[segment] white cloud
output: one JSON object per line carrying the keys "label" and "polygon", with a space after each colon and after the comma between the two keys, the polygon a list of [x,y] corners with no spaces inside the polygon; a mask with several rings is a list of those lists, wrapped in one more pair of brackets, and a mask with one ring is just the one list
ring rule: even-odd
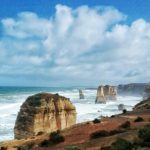
{"label": "white cloud", "polygon": [[[15,75],[28,75],[28,77],[24,76],[26,80],[33,79],[32,76],[38,76],[37,84],[58,85],[65,84],[78,84],[83,85],[105,83],[134,82],[141,82],[148,81],[150,73],[148,69],[150,66],[150,60],[149,56],[150,52],[150,23],[143,19],[139,19],[132,22],[131,25],[126,24],[127,17],[116,9],[112,7],[94,7],[82,6],[75,9],[60,4],[56,6],[56,13],[48,18],[43,18],[32,12],[22,12],[18,14],[16,18],[6,18],[1,21],[3,32],[0,42],[0,64],[1,68],[0,75],[8,75],[6,76]],[[38,81],[41,77],[43,80]]]}

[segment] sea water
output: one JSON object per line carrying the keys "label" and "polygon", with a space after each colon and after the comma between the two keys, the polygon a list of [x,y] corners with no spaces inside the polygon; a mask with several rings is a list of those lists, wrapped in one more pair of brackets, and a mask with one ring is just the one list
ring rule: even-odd
{"label": "sea water", "polygon": [[[44,92],[57,93],[70,99],[75,106],[77,111],[77,123],[92,120],[95,118],[102,116],[109,116],[120,113],[122,112],[118,110],[118,105],[120,104],[124,104],[126,109],[128,110],[132,110],[133,106],[142,100],[142,98],[140,97],[126,96],[119,96],[117,97],[117,101],[109,101],[105,104],[95,104],[96,93],[96,89],[92,89],[77,87],[73,87],[65,88],[61,87],[57,88],[39,87],[0,87],[0,141],[9,140],[14,138],[13,130],[18,111],[19,111],[20,107],[27,97],[40,92]],[[79,99],[79,89],[83,89],[83,94],[84,92],[85,98],[83,99]]]}

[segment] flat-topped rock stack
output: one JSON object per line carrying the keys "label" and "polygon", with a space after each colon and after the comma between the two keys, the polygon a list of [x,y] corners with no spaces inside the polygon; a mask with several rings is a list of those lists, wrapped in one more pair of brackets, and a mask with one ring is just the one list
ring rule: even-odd
{"label": "flat-topped rock stack", "polygon": [[21,107],[20,111],[18,114],[14,130],[15,138],[18,139],[27,138],[36,135],[40,132],[48,133],[54,131],[63,129],[71,126],[75,124],[76,122],[76,110],[74,106],[70,101],[69,99],[64,97],[57,94],[41,93],[28,97]]}
{"label": "flat-topped rock stack", "polygon": [[84,99],[84,95],[82,90],[80,88],[79,93],[79,97],[80,99]]}
{"label": "flat-topped rock stack", "polygon": [[100,85],[102,86],[99,86],[97,90],[97,94],[95,103],[106,103],[107,100],[116,100],[117,99],[116,95],[117,97],[117,91],[115,86],[106,85],[104,86]]}

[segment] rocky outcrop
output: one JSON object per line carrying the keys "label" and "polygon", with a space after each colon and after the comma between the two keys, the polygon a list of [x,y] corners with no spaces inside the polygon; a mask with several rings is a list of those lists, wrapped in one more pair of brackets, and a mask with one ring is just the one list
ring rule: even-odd
{"label": "rocky outcrop", "polygon": [[150,84],[146,84],[144,90],[143,95],[143,99],[147,99],[150,98]]}
{"label": "rocky outcrop", "polygon": [[115,86],[111,86],[108,85],[104,86],[99,86],[97,90],[97,94],[95,103],[106,103],[107,100],[116,100],[117,98],[116,99],[117,93],[117,91]]}
{"label": "rocky outcrop", "polygon": [[133,110],[140,111],[146,110],[150,110],[150,98],[147,99],[142,101],[136,105],[135,106],[133,109]]}
{"label": "rocky outcrop", "polygon": [[41,93],[28,97],[21,107],[20,111],[18,114],[14,130],[15,138],[18,139],[27,138],[31,136],[37,135],[40,132],[48,133],[54,131],[63,129],[72,126],[76,121],[76,110],[75,108],[68,98],[66,98],[57,94]]}
{"label": "rocky outcrop", "polygon": [[138,96],[142,96],[145,88],[146,83],[133,83],[129,84],[124,84],[118,85],[117,91],[119,95],[125,95]]}
{"label": "rocky outcrop", "polygon": [[79,97],[80,99],[84,99],[84,95],[82,90],[80,88],[79,93]]}

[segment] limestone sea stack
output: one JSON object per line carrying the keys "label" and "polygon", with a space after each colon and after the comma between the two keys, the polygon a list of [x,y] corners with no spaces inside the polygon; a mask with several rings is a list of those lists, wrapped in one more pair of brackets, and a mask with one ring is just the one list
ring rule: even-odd
{"label": "limestone sea stack", "polygon": [[80,99],[84,99],[84,95],[82,90],[80,88],[79,93],[79,97]]}
{"label": "limestone sea stack", "polygon": [[43,93],[38,93],[38,94],[28,97],[21,107],[20,111],[18,114],[15,125],[14,130],[14,134],[16,139],[21,139],[30,137],[36,135],[40,132],[49,133],[57,130],[61,130],[65,128],[69,127],[75,124],[76,122],[76,110],[74,106],[70,101],[69,99],[64,97],[57,94]]}
{"label": "limestone sea stack", "polygon": [[116,100],[117,99],[116,95],[117,97],[117,91],[115,86],[106,85],[104,86],[100,85],[102,86],[99,86],[97,90],[97,94],[95,103],[106,103],[107,100]]}

